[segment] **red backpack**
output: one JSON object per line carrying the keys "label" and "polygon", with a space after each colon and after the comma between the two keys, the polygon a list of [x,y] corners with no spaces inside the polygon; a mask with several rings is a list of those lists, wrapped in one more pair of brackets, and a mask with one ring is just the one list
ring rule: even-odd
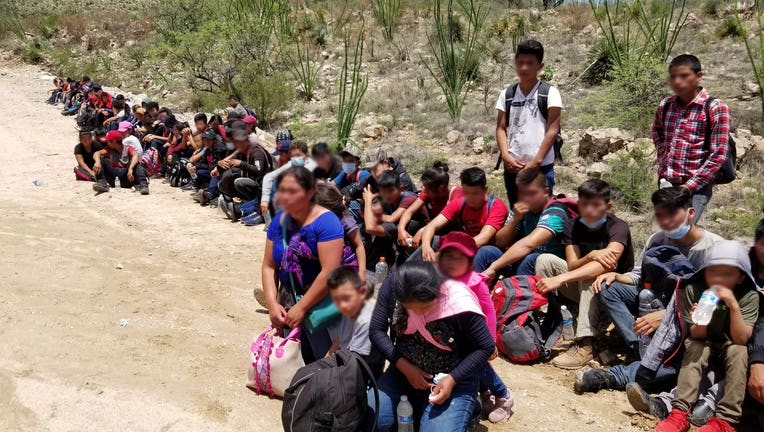
{"label": "red backpack", "polygon": [[[550,302],[548,298],[537,290],[536,285],[542,277],[519,275],[514,277],[505,278],[497,282],[491,294],[497,316],[497,337],[496,344],[499,351],[508,357],[510,361],[517,363],[525,363],[547,360],[552,349],[562,334],[562,319],[557,302]],[[546,314],[542,314],[539,310],[543,305],[549,305]]]}
{"label": "red backpack", "polygon": [[150,147],[144,151],[143,155],[141,159],[141,163],[145,169],[147,177],[150,177],[160,172],[162,165],[159,153],[156,149]]}
{"label": "red backpack", "polygon": [[569,216],[572,220],[576,220],[579,215],[578,204],[577,200],[568,197],[563,194],[558,195],[549,199],[547,203],[544,208],[545,210],[554,205],[559,207],[563,207],[567,212]]}

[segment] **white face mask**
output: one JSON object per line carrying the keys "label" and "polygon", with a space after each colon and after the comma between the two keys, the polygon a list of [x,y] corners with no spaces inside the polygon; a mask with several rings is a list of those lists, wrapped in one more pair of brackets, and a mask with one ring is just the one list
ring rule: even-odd
{"label": "white face mask", "polygon": [[227,151],[228,150],[233,150],[235,149],[235,145],[231,142],[226,142]]}
{"label": "white face mask", "polygon": [[305,165],[305,157],[301,156],[297,156],[299,157],[295,157],[291,158],[291,160],[292,166],[299,167],[304,167]]}
{"label": "white face mask", "polygon": [[676,240],[680,239],[686,236],[689,231],[690,231],[691,227],[689,213],[688,214],[685,220],[680,226],[672,230],[664,231],[666,235],[669,239]]}

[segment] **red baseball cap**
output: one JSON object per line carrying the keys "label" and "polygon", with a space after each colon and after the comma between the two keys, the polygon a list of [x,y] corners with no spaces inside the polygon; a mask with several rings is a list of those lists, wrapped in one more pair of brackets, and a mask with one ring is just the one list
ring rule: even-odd
{"label": "red baseball cap", "polygon": [[477,254],[478,247],[475,241],[471,236],[464,232],[454,231],[440,237],[439,244],[439,250],[443,251],[449,248],[455,249],[472,258]]}
{"label": "red baseball cap", "polygon": [[257,125],[257,119],[256,117],[251,115],[247,115],[241,120],[246,124],[250,124]]}
{"label": "red baseball cap", "polygon": [[102,142],[113,141],[118,142],[122,142],[122,134],[116,130],[111,130],[107,132],[107,133],[101,140]]}

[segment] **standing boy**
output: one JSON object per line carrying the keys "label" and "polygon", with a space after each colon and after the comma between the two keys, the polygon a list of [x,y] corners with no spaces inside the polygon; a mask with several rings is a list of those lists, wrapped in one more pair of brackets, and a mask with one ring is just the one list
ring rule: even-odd
{"label": "standing boy", "polygon": [[652,138],[656,147],[658,164],[658,175],[662,183],[667,182],[672,185],[685,187],[693,193],[694,222],[698,221],[712,195],[715,179],[730,152],[729,140],[730,116],[729,109],[723,101],[709,97],[707,91],[699,85],[703,75],[699,59],[693,55],[685,54],[674,58],[669,65],[669,83],[675,95],[664,99],[659,105],[652,128]]}
{"label": "standing boy", "polygon": [[518,76],[519,82],[502,91],[496,103],[497,115],[496,140],[504,166],[504,182],[511,208],[518,201],[516,181],[517,174],[522,170],[540,168],[547,178],[547,182],[551,195],[555,181],[553,163],[556,155],[554,145],[558,138],[562,105],[561,97],[557,88],[537,78],[543,68],[544,48],[540,42],[533,40],[525,40],[518,45],[515,57],[515,66]]}

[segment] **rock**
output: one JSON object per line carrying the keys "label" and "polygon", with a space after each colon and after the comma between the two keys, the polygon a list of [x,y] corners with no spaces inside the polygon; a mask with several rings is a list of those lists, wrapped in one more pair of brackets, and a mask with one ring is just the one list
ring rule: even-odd
{"label": "rock", "polygon": [[384,125],[378,124],[374,124],[376,125],[369,126],[363,129],[363,138],[369,138],[374,140],[384,138],[388,133],[388,129]]}
{"label": "rock", "polygon": [[472,141],[472,149],[473,153],[477,155],[482,154],[485,150],[485,145],[483,137],[478,136],[473,140]]}
{"label": "rock", "polygon": [[447,133],[447,143],[450,144],[456,144],[461,138],[461,134],[459,131],[453,130]]}
{"label": "rock", "polygon": [[117,264],[115,268],[118,270],[120,270],[124,269],[124,266],[120,263],[121,264]]}
{"label": "rock", "polygon": [[689,28],[697,29],[701,27],[702,27],[703,23],[694,13],[688,13],[687,15],[686,22],[686,26]]}
{"label": "rock", "polygon": [[602,162],[595,162],[588,166],[586,172],[587,176],[597,178],[601,178],[603,174],[610,173],[610,167],[606,163]]}
{"label": "rock", "polygon": [[627,132],[623,130],[615,128],[595,129],[591,128],[586,131],[581,139],[578,151],[579,156],[590,159],[597,159],[601,158],[609,153],[613,153],[626,147],[627,143],[633,141],[633,137]]}
{"label": "rock", "polygon": [[268,149],[275,151],[276,147],[276,140],[275,136],[267,132],[263,131],[257,135],[258,139],[262,145]]}
{"label": "rock", "polygon": [[749,81],[744,84],[744,88],[745,92],[752,96],[757,96],[760,94],[761,90],[759,86],[756,82],[753,82]]}
{"label": "rock", "polygon": [[751,139],[750,131],[747,131],[742,129],[731,135],[735,142],[736,150],[737,150],[736,154],[738,162],[742,163],[746,159],[746,155],[757,146],[755,142]]}

